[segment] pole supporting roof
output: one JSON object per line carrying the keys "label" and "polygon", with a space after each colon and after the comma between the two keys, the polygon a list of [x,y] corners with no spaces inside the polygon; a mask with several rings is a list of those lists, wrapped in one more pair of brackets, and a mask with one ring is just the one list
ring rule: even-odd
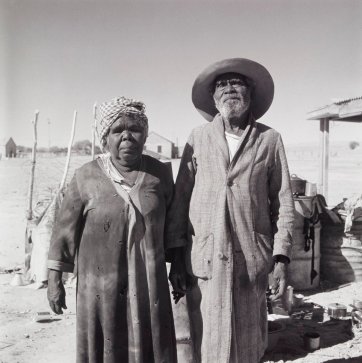
{"label": "pole supporting roof", "polygon": [[318,193],[323,194],[328,203],[328,186],[329,152],[329,125],[330,121],[355,122],[362,122],[362,96],[360,97],[338,100],[329,105],[319,108],[307,113],[308,120],[319,120],[320,124],[320,169],[319,174]]}

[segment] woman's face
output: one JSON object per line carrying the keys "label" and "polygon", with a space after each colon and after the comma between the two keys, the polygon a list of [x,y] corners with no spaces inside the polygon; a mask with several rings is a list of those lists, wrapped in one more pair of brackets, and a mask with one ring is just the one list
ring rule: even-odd
{"label": "woman's face", "polygon": [[114,122],[110,128],[107,138],[107,143],[108,149],[114,162],[119,162],[124,165],[131,164],[136,161],[138,161],[142,153],[147,136],[147,131],[140,121],[136,120],[130,116],[126,115]]}

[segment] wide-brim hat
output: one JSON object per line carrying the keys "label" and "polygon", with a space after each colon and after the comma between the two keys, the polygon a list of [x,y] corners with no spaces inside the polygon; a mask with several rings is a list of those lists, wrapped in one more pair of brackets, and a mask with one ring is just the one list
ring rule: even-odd
{"label": "wide-brim hat", "polygon": [[192,102],[196,108],[207,121],[212,121],[215,115],[219,112],[215,106],[213,96],[210,91],[216,78],[221,75],[227,73],[238,73],[252,80],[254,85],[251,102],[251,110],[255,119],[259,119],[269,108],[272,102],[274,94],[274,83],[270,74],[266,68],[257,62],[243,58],[232,58],[219,61],[210,65],[199,74],[194,83],[192,90]]}

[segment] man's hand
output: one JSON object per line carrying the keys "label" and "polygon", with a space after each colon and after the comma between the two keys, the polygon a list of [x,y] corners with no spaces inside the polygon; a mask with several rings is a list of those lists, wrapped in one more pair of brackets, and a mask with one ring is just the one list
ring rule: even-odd
{"label": "man's hand", "polygon": [[271,288],[272,295],[271,295],[269,300],[274,301],[282,297],[286,291],[288,284],[288,263],[282,262],[276,262],[274,266],[273,275],[273,282]]}
{"label": "man's hand", "polygon": [[173,256],[171,264],[171,267],[169,275],[169,279],[171,283],[173,289],[172,293],[175,304],[185,295],[187,288],[187,274],[186,270],[184,257],[183,248],[175,248],[173,252]]}
{"label": "man's hand", "polygon": [[67,309],[65,302],[65,297],[66,295],[63,283],[62,282],[62,272],[54,270],[49,270],[48,279],[48,284],[47,295],[50,307],[53,312],[57,314],[63,314],[62,309]]}

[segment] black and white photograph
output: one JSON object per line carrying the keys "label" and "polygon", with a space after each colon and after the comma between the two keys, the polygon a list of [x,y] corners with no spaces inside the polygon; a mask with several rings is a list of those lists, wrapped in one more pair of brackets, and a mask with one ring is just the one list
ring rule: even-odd
{"label": "black and white photograph", "polygon": [[362,363],[362,0],[0,0],[0,363]]}

